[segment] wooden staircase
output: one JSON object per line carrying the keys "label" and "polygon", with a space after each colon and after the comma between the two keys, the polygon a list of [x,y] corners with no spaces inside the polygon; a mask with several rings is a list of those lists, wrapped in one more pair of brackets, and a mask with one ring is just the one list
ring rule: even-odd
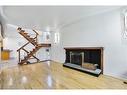
{"label": "wooden staircase", "polygon": [[[24,32],[26,31],[21,29],[23,28],[18,27],[18,29],[16,29],[20,32],[18,33],[21,34],[28,42],[18,49],[17,51],[19,55],[19,63],[17,63],[21,65],[25,64],[29,64],[31,62],[27,61],[32,57],[36,59],[38,63],[40,61],[35,55],[38,50],[43,47],[51,47],[51,44],[38,44],[38,35],[39,35],[34,29],[33,32],[35,33],[35,37],[34,38],[30,36],[27,32]],[[32,49],[34,50],[29,51],[24,48],[24,47],[28,45],[28,44],[32,44],[35,48]],[[27,54],[28,55],[23,58],[25,59],[21,59],[21,50],[25,51]]]}

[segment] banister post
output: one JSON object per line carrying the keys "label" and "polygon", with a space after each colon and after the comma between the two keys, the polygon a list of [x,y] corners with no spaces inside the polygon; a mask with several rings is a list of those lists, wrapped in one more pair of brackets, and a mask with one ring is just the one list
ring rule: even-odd
{"label": "banister post", "polygon": [[19,64],[20,62],[20,50],[18,51],[19,55]]}

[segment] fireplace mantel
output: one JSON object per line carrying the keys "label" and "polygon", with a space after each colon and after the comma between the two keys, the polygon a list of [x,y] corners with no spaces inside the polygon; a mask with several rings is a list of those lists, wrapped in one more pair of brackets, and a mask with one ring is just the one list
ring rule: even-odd
{"label": "fireplace mantel", "polygon": [[101,49],[103,50],[103,47],[66,47],[63,49],[68,50],[88,50],[86,49],[90,50]]}
{"label": "fireplace mantel", "polygon": [[[101,47],[66,47],[64,48],[66,52],[66,58],[65,62],[63,66],[65,66],[69,67],[68,63],[69,65],[70,63],[71,65],[69,66],[71,66],[75,65],[77,64],[73,64],[73,62],[72,65],[71,63],[70,59],[71,61],[70,57],[71,59],[70,54],[73,52],[83,52],[86,59],[85,59],[84,58],[84,62],[86,62],[85,60],[86,60],[89,61],[87,60],[91,60],[88,62],[96,63],[94,64],[98,63],[99,65],[98,69],[102,71],[98,74],[102,73],[103,75],[103,49],[105,48]],[[91,56],[95,56],[93,57],[89,57],[89,53],[90,55]],[[75,66],[74,69],[76,69]],[[74,67],[71,67],[71,69],[72,68]],[[97,61],[94,61],[95,60]]]}

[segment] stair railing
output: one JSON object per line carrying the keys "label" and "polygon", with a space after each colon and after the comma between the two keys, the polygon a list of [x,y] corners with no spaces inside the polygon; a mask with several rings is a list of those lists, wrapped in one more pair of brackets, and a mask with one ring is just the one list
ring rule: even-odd
{"label": "stair railing", "polygon": [[37,44],[38,42],[38,35],[39,35],[36,30],[32,30],[36,33],[36,38],[35,36],[36,39]]}
{"label": "stair railing", "polygon": [[[17,50],[18,54],[18,59],[20,64],[21,60],[21,50],[24,50],[27,54],[27,55],[31,52],[29,52],[25,49],[23,48],[26,46],[33,41],[30,41],[28,42],[21,47]],[[36,35],[33,39],[37,40],[36,41],[37,44],[38,42],[38,35],[39,35],[36,30],[33,30],[33,31]],[[37,61],[38,63],[40,61],[36,56],[32,55],[30,56],[33,56]],[[21,31],[21,30],[20,26],[17,30]]]}

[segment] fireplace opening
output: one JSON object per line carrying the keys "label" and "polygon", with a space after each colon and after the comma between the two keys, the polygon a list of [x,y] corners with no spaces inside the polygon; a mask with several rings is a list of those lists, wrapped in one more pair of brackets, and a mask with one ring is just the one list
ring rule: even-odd
{"label": "fireplace opening", "polygon": [[97,66],[98,69],[101,69],[101,51],[99,50],[85,50],[84,53],[84,63],[90,63],[96,66]]}
{"label": "fireplace opening", "polygon": [[65,48],[66,52],[66,59],[64,64],[62,65],[64,66],[80,70],[86,72],[93,74],[98,76],[99,74],[103,73],[103,49],[101,46],[100,48],[98,47],[96,48]]}
{"label": "fireplace opening", "polygon": [[70,63],[78,65],[84,68],[92,70],[96,70],[97,69],[99,65],[98,62],[99,60],[97,59],[99,59],[97,55],[95,54],[99,54],[94,51],[90,52],[92,51],[79,52],[73,51],[75,52],[70,52]]}

